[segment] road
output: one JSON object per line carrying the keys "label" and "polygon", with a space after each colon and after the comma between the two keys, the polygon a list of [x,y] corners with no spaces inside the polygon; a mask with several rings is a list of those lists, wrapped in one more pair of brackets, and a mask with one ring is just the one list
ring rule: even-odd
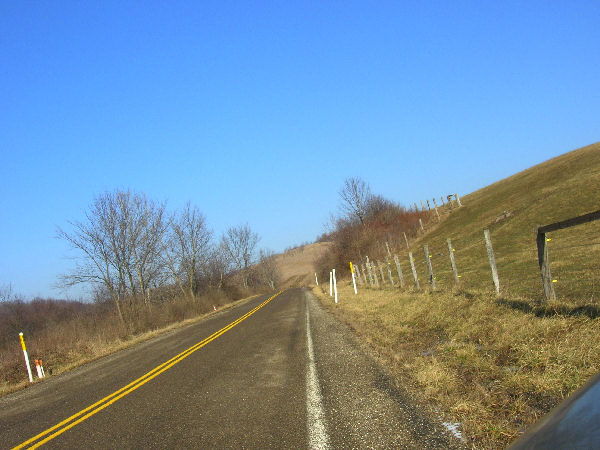
{"label": "road", "polygon": [[459,448],[461,443],[444,431],[444,427],[421,412],[361,348],[347,329],[322,307],[307,289],[292,289],[277,295],[258,298],[212,316],[208,319],[163,335],[0,399],[0,447],[9,448],[26,443],[25,447],[39,445],[51,448],[418,448]]}

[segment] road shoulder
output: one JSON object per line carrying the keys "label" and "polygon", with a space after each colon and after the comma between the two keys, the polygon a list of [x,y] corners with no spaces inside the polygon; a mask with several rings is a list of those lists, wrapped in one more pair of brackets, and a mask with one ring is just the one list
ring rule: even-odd
{"label": "road shoulder", "polygon": [[368,346],[358,340],[348,327],[340,322],[307,288],[304,294],[310,313],[316,360],[326,412],[327,427],[329,431],[331,446],[335,448],[464,448],[465,444],[450,434],[427,405],[420,404],[410,392],[382,366]]}

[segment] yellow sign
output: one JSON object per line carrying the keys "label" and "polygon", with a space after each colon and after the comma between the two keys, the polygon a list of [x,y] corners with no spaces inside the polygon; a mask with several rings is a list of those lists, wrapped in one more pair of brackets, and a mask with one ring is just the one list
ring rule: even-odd
{"label": "yellow sign", "polygon": [[353,274],[354,273],[353,268],[352,262],[348,263],[350,264],[351,273]]}

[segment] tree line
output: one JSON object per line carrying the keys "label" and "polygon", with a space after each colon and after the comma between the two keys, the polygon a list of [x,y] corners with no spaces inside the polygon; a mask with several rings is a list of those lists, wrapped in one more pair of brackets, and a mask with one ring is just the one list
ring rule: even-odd
{"label": "tree line", "polygon": [[93,287],[95,301],[111,301],[122,324],[127,321],[126,311],[141,307],[151,310],[152,305],[181,297],[194,301],[205,291],[238,288],[246,291],[264,286],[274,290],[280,281],[272,252],[264,249],[256,252],[260,237],[246,224],[228,228],[217,240],[199,208],[188,203],[180,210],[169,212],[165,203],[156,202],[142,193],[129,190],[117,190],[98,195],[87,209],[83,220],[69,222],[69,229],[58,227],[57,236],[72,246],[76,253],[74,270],[60,276],[60,284],[67,287],[83,284]]}
{"label": "tree line", "polygon": [[328,251],[317,263],[319,276],[327,278],[329,271],[334,267],[343,275],[349,272],[348,261],[361,261],[367,256],[373,257],[387,254],[386,242],[391,248],[398,249],[404,245],[401,236],[405,234],[410,238],[416,237],[419,219],[427,219],[427,212],[409,211],[402,205],[386,198],[381,195],[373,193],[369,184],[359,177],[350,177],[345,179],[343,186],[338,190],[339,202],[339,212],[331,217],[330,229],[316,240],[332,243]]}

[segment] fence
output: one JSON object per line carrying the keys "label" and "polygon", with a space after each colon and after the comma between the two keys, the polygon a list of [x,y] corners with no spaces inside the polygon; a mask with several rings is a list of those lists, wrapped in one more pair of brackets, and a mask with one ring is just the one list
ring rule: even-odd
{"label": "fence", "polygon": [[[558,280],[551,275],[548,242],[548,233],[594,221],[600,218],[600,210],[595,212],[536,228],[537,258],[532,243],[517,252],[518,257],[504,255],[497,264],[493,243],[493,233],[488,229],[481,230],[482,239],[466,242],[464,237],[457,239],[447,237],[443,243],[435,242],[413,242],[411,246],[405,234],[397,238],[395,248],[387,242],[383,246],[385,256],[371,260],[367,257],[356,265],[361,276],[356,277],[360,285],[375,287],[409,287],[419,290],[427,287],[432,290],[454,287],[492,287],[497,295],[514,295],[539,298],[542,291],[544,300],[556,299],[554,287]],[[600,258],[593,257],[581,258],[581,251],[600,251],[597,231],[587,230],[590,242],[581,242],[577,245],[572,244],[574,237],[562,241],[572,245],[556,248],[566,252],[556,264],[563,277],[564,297],[581,298],[589,296],[589,289],[580,289],[584,281],[592,284],[591,299],[600,285]],[[501,245],[505,254],[507,246],[516,243],[507,243],[505,238]],[[406,243],[406,249],[398,251],[399,242]],[[412,274],[411,280],[405,280],[404,272]],[[581,259],[591,263],[582,268]],[[539,286],[541,272],[543,292]]]}
{"label": "fence", "polygon": [[591,222],[600,219],[600,210],[594,212],[544,226],[536,226],[536,238],[538,257],[538,261],[541,273],[543,287],[546,300],[552,300],[556,299],[554,287],[554,281],[551,274],[549,254],[547,242],[548,242],[547,233]]}

